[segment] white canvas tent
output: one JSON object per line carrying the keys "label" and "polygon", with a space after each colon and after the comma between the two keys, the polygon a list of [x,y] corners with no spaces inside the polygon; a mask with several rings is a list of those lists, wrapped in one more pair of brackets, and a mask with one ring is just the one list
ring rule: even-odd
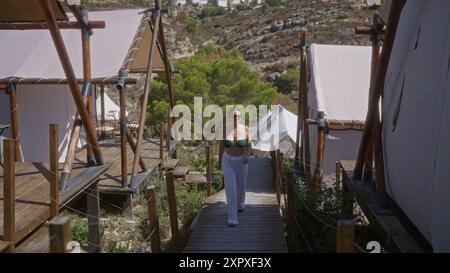
{"label": "white canvas tent", "polygon": [[[17,84],[17,93],[19,113],[19,129],[22,154],[25,162],[45,162],[49,160],[47,148],[49,123],[58,123],[60,140],[60,162],[64,161],[67,150],[67,140],[70,136],[76,110],[70,90],[67,85],[58,85],[46,86],[37,84],[33,85]],[[95,29],[91,41],[92,79],[106,79],[116,77],[120,69],[125,62],[131,62],[131,72],[138,72],[147,69],[150,42],[152,34],[148,22],[143,19],[143,15],[139,14],[140,10],[120,10],[116,11],[93,12],[89,13],[90,20],[97,21],[105,21],[106,29]],[[0,79],[16,78],[19,82],[23,79],[62,79],[66,78],[52,40],[48,30],[29,30],[25,31],[11,30],[0,30],[0,59],[4,65],[0,66]],[[83,79],[81,39],[80,30],[61,30],[77,78]],[[164,65],[160,54],[156,54],[154,69],[163,69]],[[10,122],[9,110],[0,109],[0,119]],[[131,50],[137,50],[136,58],[129,60]],[[135,37],[137,32],[140,28],[144,28],[139,37]],[[4,92],[0,91],[1,98],[9,99]]]}
{"label": "white canvas tent", "polygon": [[[105,92],[104,98],[105,116],[105,120],[119,120],[120,118],[120,108]],[[96,101],[96,107],[97,117],[101,117],[101,98],[97,96]],[[128,116],[128,110],[125,115]]]}
{"label": "white canvas tent", "polygon": [[450,252],[450,180],[449,176],[450,158],[450,50],[450,1],[438,0],[425,1],[419,0],[408,0],[401,17],[386,78],[383,102],[383,137],[386,185],[390,195],[431,244],[435,252]]}
{"label": "white canvas tent", "polygon": [[[310,76],[308,95],[309,117],[316,120],[318,112],[324,112],[326,120],[354,121],[365,121],[368,105],[368,98],[370,83],[371,59],[371,47],[312,44],[309,51]],[[325,140],[324,157],[324,174],[335,173],[335,162],[339,160],[356,158],[362,132],[347,130],[349,131],[330,131]],[[316,160],[317,140],[317,126],[309,126],[311,159],[311,170],[314,170]]]}
{"label": "white canvas tent", "polygon": [[[257,151],[266,152],[273,151],[278,149],[288,157],[294,157],[296,139],[297,125],[297,116],[278,104],[274,111],[269,111],[266,116],[261,118],[256,126],[252,127],[252,139],[254,139],[252,143],[252,148]],[[267,130],[262,130],[262,134],[258,134],[258,128],[267,128]],[[276,140],[276,143],[271,143],[272,136]],[[278,124],[278,126],[272,126],[272,124]]]}

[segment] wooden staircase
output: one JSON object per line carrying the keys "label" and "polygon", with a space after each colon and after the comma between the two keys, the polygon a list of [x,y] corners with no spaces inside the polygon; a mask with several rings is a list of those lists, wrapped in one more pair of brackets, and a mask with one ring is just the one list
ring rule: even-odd
{"label": "wooden staircase", "polygon": [[171,171],[176,181],[188,184],[194,186],[204,186],[208,184],[207,176],[203,173],[191,173],[189,167],[185,166],[181,166],[178,159],[169,159],[165,160],[161,167],[163,171],[169,172]]}

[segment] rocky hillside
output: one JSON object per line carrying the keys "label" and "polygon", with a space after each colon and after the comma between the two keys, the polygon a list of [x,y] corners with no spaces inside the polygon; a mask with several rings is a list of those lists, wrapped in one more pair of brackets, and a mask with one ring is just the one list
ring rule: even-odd
{"label": "rocky hillside", "polygon": [[223,16],[207,18],[201,21],[201,28],[209,32],[212,43],[224,46],[228,49],[239,49],[247,60],[253,67],[271,78],[280,72],[297,65],[299,37],[300,31],[303,27],[308,30],[310,43],[344,44],[351,45],[365,45],[369,43],[367,37],[354,35],[354,26],[360,24],[369,24],[374,11],[365,6],[363,0],[287,0],[284,5],[266,10],[263,7],[246,11],[236,12]]}
{"label": "rocky hillside", "polygon": [[[374,11],[365,4],[367,0],[284,0],[282,5],[277,7],[261,6],[247,10],[227,12],[223,15],[215,16],[201,16],[202,7],[187,6],[178,8],[165,17],[167,38],[172,57],[176,59],[188,57],[201,45],[205,43],[221,45],[228,49],[238,49],[252,66],[270,79],[275,78],[277,74],[297,66],[299,35],[301,29],[306,28],[309,33],[309,42],[320,43],[356,45],[365,45],[369,44],[368,37],[354,35],[354,25],[369,24]],[[153,0],[90,0],[91,9],[139,8],[152,6]]]}

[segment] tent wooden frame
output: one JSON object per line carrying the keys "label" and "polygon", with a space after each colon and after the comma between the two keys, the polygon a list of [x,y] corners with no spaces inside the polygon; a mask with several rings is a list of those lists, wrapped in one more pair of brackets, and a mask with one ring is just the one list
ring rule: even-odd
{"label": "tent wooden frame", "polygon": [[[308,94],[308,80],[309,76],[308,65],[308,59],[307,55],[308,51],[307,40],[307,31],[302,29],[300,43],[301,52],[300,65],[300,85],[298,105],[297,104],[298,118],[297,143],[295,159],[298,164],[299,168],[303,173],[307,181],[311,181],[319,188],[322,181],[323,173],[323,166],[325,147],[324,148],[325,136],[329,131],[340,131],[347,130],[362,131],[365,126],[365,121],[355,120],[329,120],[318,116],[316,120],[309,117]],[[312,173],[311,166],[310,136],[309,127],[311,126],[316,126],[318,131],[316,155],[317,153],[317,160]]]}
{"label": "tent wooden frame", "polygon": [[[85,108],[78,83],[68,53],[61,35],[59,26],[85,29],[100,28],[104,27],[104,22],[97,22],[93,23],[86,21],[69,22],[66,14],[59,2],[50,0],[20,2],[14,1],[2,1],[2,12],[0,15],[0,23],[3,29],[48,29],[51,35],[62,66],[67,78],[67,83],[69,86],[76,105],[81,117],[81,121],[86,130],[89,146],[92,147],[92,153],[99,165],[103,165],[103,159],[101,153],[95,134],[91,118],[89,118],[89,111]],[[11,106],[11,116],[13,131],[13,137],[15,140],[15,153],[16,161],[20,161],[20,138],[18,130],[18,118],[15,88],[16,81],[10,78],[5,81],[8,82],[7,90],[10,96]],[[83,61],[84,65],[89,60],[88,57],[84,56]]]}
{"label": "tent wooden frame", "polygon": [[[337,164],[337,176],[342,178],[344,200],[350,200],[350,194],[355,197],[358,203],[381,239],[391,243],[386,245],[391,251],[406,253],[432,252],[432,248],[414,224],[409,220],[407,216],[391,197],[386,193],[384,166],[384,154],[382,142],[382,126],[379,107],[388,67],[402,11],[408,0],[397,0],[390,3],[389,15],[387,19],[375,14],[372,26],[368,27],[355,27],[355,34],[370,35],[372,43],[372,60],[371,79],[368,111],[356,162],[352,161],[342,160]],[[369,171],[372,167],[371,157],[375,164],[375,180]],[[348,210],[348,214],[351,214],[352,202],[348,202],[343,210]],[[342,182],[337,179],[337,183]]]}
{"label": "tent wooden frame", "polygon": [[[0,84],[6,88],[11,85],[44,84],[48,85],[67,84],[71,88],[72,94],[77,93],[75,100],[78,111],[70,139],[64,166],[60,180],[60,190],[66,188],[70,180],[72,167],[77,151],[77,145],[80,136],[81,126],[88,127],[86,131],[88,139],[87,152],[87,165],[103,165],[103,158],[99,157],[100,149],[97,142],[93,142],[91,138],[97,138],[93,125],[93,109],[92,90],[94,85],[104,89],[105,85],[116,85],[119,92],[121,113],[126,113],[126,91],[127,85],[136,84],[138,80],[128,77],[129,74],[146,72],[147,76],[146,86],[147,98],[151,91],[151,74],[156,73],[165,73],[168,84],[170,110],[174,106],[173,74],[179,72],[172,69],[168,56],[165,41],[160,8],[160,1],[155,0],[155,8],[146,11],[134,40],[124,61],[118,76],[102,78],[92,78],[90,48],[90,38],[93,28],[105,28],[105,22],[99,21],[89,21],[88,12],[76,6],[68,6],[77,20],[73,22],[56,19],[50,16],[56,12],[50,9],[57,7],[46,1],[40,0],[45,11],[45,16],[34,21],[26,21],[16,22],[0,20],[0,29],[18,30],[37,29],[49,29],[68,79],[51,79],[11,78],[0,79]],[[75,78],[63,41],[58,33],[60,29],[80,29],[81,35],[83,59],[83,79]],[[134,161],[136,165],[140,165],[142,170],[146,171],[145,163],[140,156],[143,136],[138,137],[137,143],[128,131],[126,115],[120,117],[121,139],[122,183],[123,187],[131,187],[132,183],[128,183],[127,170],[126,145],[130,145],[135,154]],[[138,60],[138,65],[133,64],[135,59],[145,57],[141,48],[142,40],[149,36],[147,30],[151,30],[152,45],[149,49],[149,61],[145,68],[142,62]],[[12,126],[16,132],[13,137],[17,140],[17,156],[20,157],[20,140],[18,130],[18,123],[17,112],[12,112],[15,116]],[[145,124],[145,111],[147,105],[143,105],[139,121],[142,132]],[[169,134],[171,129],[172,119],[169,115],[167,129]],[[159,54],[156,67],[150,64],[155,62],[157,50]],[[137,176],[138,168],[136,167],[131,179]],[[170,141],[167,141],[167,149],[170,150]],[[84,84],[81,91],[79,84]],[[10,109],[17,109],[14,105]],[[58,9],[56,13],[61,13]],[[105,93],[101,92],[101,96]]]}
{"label": "tent wooden frame", "polygon": [[388,22],[386,26],[386,32],[384,36],[384,40],[381,50],[380,35],[380,29],[383,23],[378,17],[375,17],[373,27],[366,32],[372,35],[373,50],[372,63],[371,90],[369,98],[369,106],[366,121],[354,171],[353,178],[358,180],[362,179],[364,168],[368,164],[367,159],[371,152],[375,152],[374,156],[375,162],[376,182],[377,190],[381,192],[385,192],[384,160],[383,155],[383,149],[381,136],[382,132],[382,127],[379,110],[379,104],[382,97],[387,70],[393,47],[402,10],[406,3],[406,0],[401,0],[397,1],[393,1],[390,8]]}

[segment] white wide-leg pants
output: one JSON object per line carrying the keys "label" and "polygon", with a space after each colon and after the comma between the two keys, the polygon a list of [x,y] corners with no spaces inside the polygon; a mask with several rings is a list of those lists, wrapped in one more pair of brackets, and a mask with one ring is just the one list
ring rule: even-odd
{"label": "white wide-leg pants", "polygon": [[245,200],[246,186],[248,171],[248,164],[243,164],[244,156],[235,157],[231,156],[225,152],[222,159],[222,168],[224,175],[225,190],[228,210],[228,224],[238,224],[238,219],[237,215],[238,211],[245,208]]}

